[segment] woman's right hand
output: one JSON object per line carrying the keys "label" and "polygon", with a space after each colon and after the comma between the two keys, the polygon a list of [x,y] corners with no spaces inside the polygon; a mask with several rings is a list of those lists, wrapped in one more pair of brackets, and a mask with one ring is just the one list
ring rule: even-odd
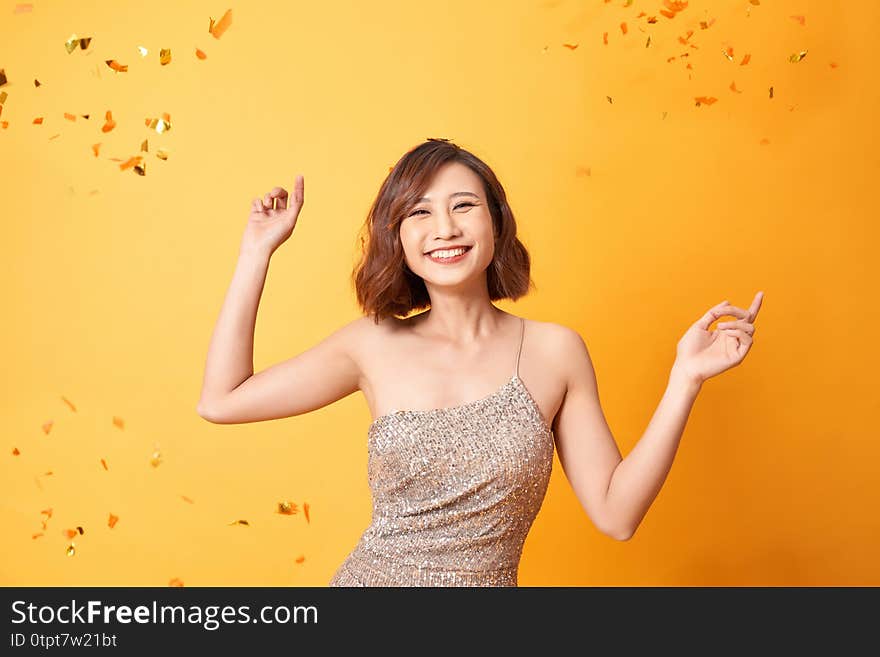
{"label": "woman's right hand", "polygon": [[304,180],[302,175],[297,175],[293,195],[288,206],[288,193],[283,187],[275,187],[261,199],[254,199],[251,204],[251,210],[241,244],[240,253],[245,254],[257,254],[269,257],[292,233],[304,200]]}

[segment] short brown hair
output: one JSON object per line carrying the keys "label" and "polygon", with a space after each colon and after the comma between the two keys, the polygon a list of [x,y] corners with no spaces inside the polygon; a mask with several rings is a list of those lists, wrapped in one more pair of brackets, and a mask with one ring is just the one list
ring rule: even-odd
{"label": "short brown hair", "polygon": [[409,210],[417,204],[437,170],[449,162],[461,162],[482,178],[495,233],[495,254],[487,270],[488,292],[491,300],[506,299],[515,300],[526,294],[533,285],[530,275],[530,257],[528,251],[516,236],[516,224],[503,187],[489,166],[476,156],[448,140],[430,138],[406,153],[390,171],[370,209],[361,231],[361,259],[351,272],[358,302],[366,315],[372,315],[376,324],[386,317],[394,315],[403,316],[414,310],[428,308],[430,299],[424,280],[405,266],[405,257],[399,236],[399,225]]}

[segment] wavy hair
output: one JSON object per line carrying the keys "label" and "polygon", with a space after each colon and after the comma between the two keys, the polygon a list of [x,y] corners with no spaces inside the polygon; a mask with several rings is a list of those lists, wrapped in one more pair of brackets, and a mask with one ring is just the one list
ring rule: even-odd
{"label": "wavy hair", "polygon": [[405,316],[412,311],[430,307],[430,298],[423,279],[406,267],[405,256],[399,235],[399,225],[422,196],[438,170],[447,163],[459,162],[469,167],[482,179],[495,234],[494,257],[487,269],[487,283],[490,300],[508,299],[515,300],[526,294],[534,285],[530,277],[530,257],[528,251],[516,236],[516,224],[503,187],[489,166],[476,156],[448,140],[430,138],[403,155],[384,180],[360,231],[361,258],[351,273],[358,303],[365,314],[373,317],[376,324],[388,316]]}

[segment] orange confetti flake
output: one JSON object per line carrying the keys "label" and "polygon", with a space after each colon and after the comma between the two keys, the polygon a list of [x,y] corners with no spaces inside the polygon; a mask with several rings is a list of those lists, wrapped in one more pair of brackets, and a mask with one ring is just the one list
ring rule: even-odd
{"label": "orange confetti flake", "polygon": [[196,57],[202,60],[207,59],[207,55],[201,50],[197,48],[195,50]]}
{"label": "orange confetti flake", "polygon": [[48,508],[40,511],[41,514],[45,514],[47,515],[47,519],[52,517],[53,509],[54,508]]}
{"label": "orange confetti flake", "polygon": [[740,63],[741,66],[746,65],[749,63],[750,59],[750,53],[747,53],[743,58],[741,62]]}
{"label": "orange confetti flake", "polygon": [[277,513],[287,515],[292,515],[297,513],[297,505],[289,501],[283,501],[278,503]]}
{"label": "orange confetti flake", "polygon": [[699,22],[701,29],[707,29],[713,25],[716,19],[714,18],[709,21],[708,22],[704,21]]}
{"label": "orange confetti flake", "polygon": [[106,462],[105,459],[102,458],[101,457],[100,462],[105,470],[108,470],[108,467]]}
{"label": "orange confetti flake", "polygon": [[20,452],[17,447],[14,447],[12,451],[12,454],[16,456],[20,455]]}
{"label": "orange confetti flake", "polygon": [[112,69],[117,72],[127,72],[129,66],[120,64],[115,60],[105,60],[105,63]]}
{"label": "orange confetti flake", "polygon": [[838,67],[840,65],[835,62],[830,62],[829,64],[832,69],[834,69]]}
{"label": "orange confetti flake", "polygon": [[65,112],[64,114],[64,118],[71,121],[76,121],[76,115]]}
{"label": "orange confetti flake", "polygon": [[92,145],[92,150],[93,152],[95,157],[99,157],[99,151],[101,144],[102,143],[97,143]]}
{"label": "orange confetti flake", "polygon": [[74,543],[70,543],[67,548],[66,552],[67,556],[71,557],[75,555],[75,545]]}
{"label": "orange confetti flake", "polygon": [[32,535],[32,539],[35,539],[44,535],[43,532],[39,532]]}
{"label": "orange confetti flake", "polygon": [[229,526],[236,525],[236,524],[240,525],[249,526],[249,522],[246,520],[237,520],[230,523],[229,522]]}
{"label": "orange confetti flake", "polygon": [[742,93],[742,91],[738,90],[736,87],[735,81],[732,81],[730,88],[731,90],[738,93]]}
{"label": "orange confetti flake", "polygon": [[603,43],[606,45],[608,45],[608,32],[604,32],[603,35]]}
{"label": "orange confetti flake", "polygon": [[54,423],[54,420],[50,420],[48,421],[42,425],[42,429],[46,435],[48,435]]}
{"label": "orange confetti flake", "polygon": [[43,117],[38,117],[34,119],[32,123],[38,125],[43,123]]}
{"label": "orange confetti flake", "polygon": [[183,581],[178,578],[175,577],[170,580],[168,586],[171,587],[184,587],[184,585]]}
{"label": "orange confetti flake", "polygon": [[668,0],[664,0],[665,7],[671,11],[675,12],[679,12],[687,8],[688,4],[687,0],[679,1]]}
{"label": "orange confetti flake", "polygon": [[116,126],[116,122],[112,118],[111,110],[107,110],[105,116],[105,123],[102,127],[102,132],[108,132],[112,130]]}
{"label": "orange confetti flake", "polygon": [[759,143],[762,145],[766,145],[770,143],[769,139],[765,138],[762,138]]}
{"label": "orange confetti flake", "polygon": [[700,97],[695,97],[696,106],[700,106],[702,104],[710,105],[717,101],[717,98],[711,97],[707,97],[704,96]]}
{"label": "orange confetti flake", "polygon": [[77,411],[76,407],[70,400],[63,396],[61,396],[62,401],[63,401],[70,407],[73,412]]}
{"label": "orange confetti flake", "polygon": [[306,556],[302,555],[298,557],[297,557],[295,561],[297,563],[303,563],[305,559],[305,557]]}
{"label": "orange confetti flake", "polygon": [[232,17],[232,10],[228,9],[216,24],[212,18],[210,19],[209,32],[217,39],[219,39],[231,25]]}
{"label": "orange confetti flake", "polygon": [[626,22],[621,22],[620,24],[620,28],[623,34],[626,35],[628,30]]}
{"label": "orange confetti flake", "polygon": [[572,50],[576,49],[577,48],[579,44],[572,44],[564,43],[563,46]]}
{"label": "orange confetti flake", "polygon": [[119,520],[118,516],[114,515],[113,513],[109,513],[108,522],[108,526],[109,528],[113,528]]}
{"label": "orange confetti flake", "polygon": [[65,537],[69,539],[73,538],[77,535],[77,531],[72,529],[67,529],[62,532]]}
{"label": "orange confetti flake", "polygon": [[193,504],[194,504],[194,501],[190,498],[185,495],[181,495],[181,498],[188,503]]}
{"label": "orange confetti flake", "polygon": [[652,16],[648,17],[647,21],[649,24],[653,24],[657,23],[658,18],[657,20],[656,16]]}
{"label": "orange confetti flake", "polygon": [[675,12],[668,11],[664,9],[660,9],[659,12],[664,16],[671,19],[675,17]]}
{"label": "orange confetti flake", "polygon": [[307,523],[310,523],[309,510],[309,505],[306,501],[303,504],[303,510]]}
{"label": "orange confetti flake", "polygon": [[4,128],[2,129],[7,129],[8,127],[8,121],[4,121],[0,122],[0,127]]}
{"label": "orange confetti flake", "polygon": [[124,429],[124,420],[121,418],[117,416],[113,416],[112,419],[112,423],[116,426],[121,429]]}
{"label": "orange confetti flake", "polygon": [[791,15],[790,18],[799,22],[801,26],[805,26],[805,16],[801,15]]}

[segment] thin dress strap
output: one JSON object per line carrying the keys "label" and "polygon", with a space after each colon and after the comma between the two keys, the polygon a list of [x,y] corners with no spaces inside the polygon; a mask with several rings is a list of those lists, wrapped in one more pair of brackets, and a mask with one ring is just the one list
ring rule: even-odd
{"label": "thin dress strap", "polygon": [[516,368],[515,375],[518,379],[518,371],[520,356],[522,348],[524,337],[524,319],[520,317],[521,321],[521,338],[518,351],[516,363]]}

